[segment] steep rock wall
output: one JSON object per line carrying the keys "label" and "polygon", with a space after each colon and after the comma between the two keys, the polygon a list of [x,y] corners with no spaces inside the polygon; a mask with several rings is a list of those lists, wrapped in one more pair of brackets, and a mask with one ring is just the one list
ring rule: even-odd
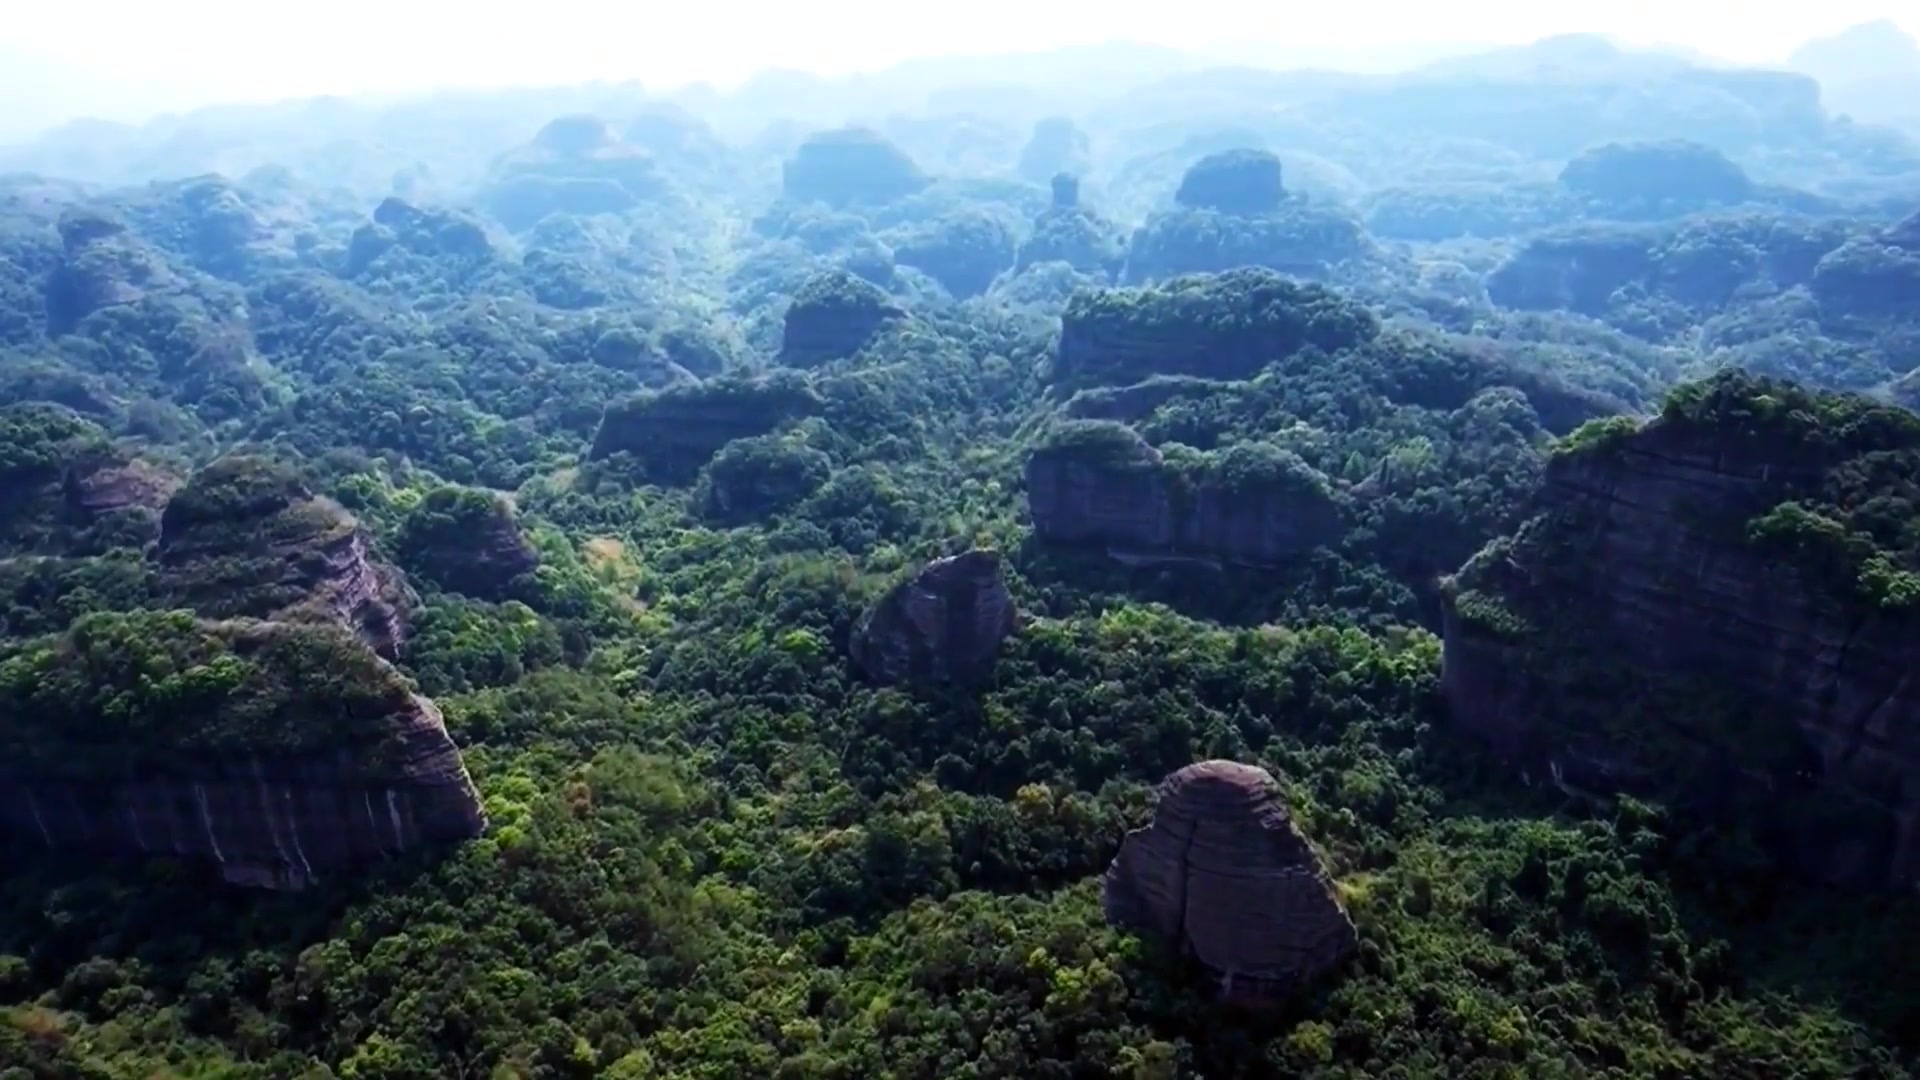
{"label": "steep rock wall", "polygon": [[223,762],[209,761],[188,772],[120,780],[11,773],[0,766],[0,828],[60,851],[83,851],[107,855],[172,856],[213,862],[233,884],[278,889],[304,889],[324,875],[434,844],[478,836],[487,823],[477,795],[434,703],[412,694],[391,720],[400,730],[388,769],[370,778],[355,747],[299,757],[253,757]]}
{"label": "steep rock wall", "polygon": [[1861,596],[1874,564],[1837,571],[1810,534],[1789,548],[1756,540],[1755,523],[1778,522],[1783,503],[1847,488],[1869,460],[1885,472],[1920,445],[1920,426],[1891,420],[1885,433],[1859,421],[1852,429],[1868,448],[1850,450],[1839,436],[1797,440],[1767,430],[1671,415],[1554,459],[1530,520],[1513,536],[1490,545],[1450,582],[1442,684],[1457,724],[1481,736],[1538,781],[1551,777],[1568,791],[1602,798],[1619,791],[1663,797],[1703,812],[1740,815],[1790,865],[1840,885],[1874,888],[1920,881],[1920,619],[1911,605]]}

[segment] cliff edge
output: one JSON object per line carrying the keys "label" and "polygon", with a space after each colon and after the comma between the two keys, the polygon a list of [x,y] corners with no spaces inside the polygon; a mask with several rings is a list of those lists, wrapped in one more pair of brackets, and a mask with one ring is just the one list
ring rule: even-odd
{"label": "cliff edge", "polygon": [[1911,526],[1920,503],[1920,417],[1861,398],[1805,392],[1790,384],[1729,371],[1677,389],[1654,419],[1597,421],[1574,433],[1550,463],[1526,522],[1488,546],[1448,582],[1442,686],[1455,719],[1531,775],[1588,799],[1625,792],[1744,823],[1786,866],[1855,889],[1909,886],[1920,879],[1920,536]]}

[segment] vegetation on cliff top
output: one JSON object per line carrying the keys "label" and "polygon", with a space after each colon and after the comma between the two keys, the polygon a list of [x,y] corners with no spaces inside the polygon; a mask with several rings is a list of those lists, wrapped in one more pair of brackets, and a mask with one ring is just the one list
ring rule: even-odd
{"label": "vegetation on cliff top", "polygon": [[[1086,131],[1034,182],[1014,178],[1034,97],[917,87],[877,129],[809,135],[768,108],[869,110],[903,83],[776,78],[666,108],[630,85],[503,93],[480,109],[433,101],[375,113],[346,101],[174,118],[168,139],[80,127],[26,153],[36,174],[76,169],[139,185],[111,190],[12,176],[0,183],[0,464],[52,480],[76,438],[206,469],[175,499],[163,545],[123,535],[0,561],[0,751],[46,769],[307,749],[378,737],[409,679],[440,703],[493,823],[475,842],[279,897],[221,888],[195,864],[97,865],[0,837],[0,1065],[38,1077],[931,1077],[1904,1076],[1916,1068],[1920,966],[1888,964],[1920,929],[1912,898],[1844,896],[1791,882],[1762,856],[1631,799],[1597,808],[1527,787],[1456,738],[1439,706],[1439,579],[1512,528],[1543,473],[1648,432],[1613,416],[1719,365],[1860,390],[1911,368],[1910,260],[1885,224],[1920,156],[1863,125],[1830,122],[1794,77],[1653,65],[1582,39],[1410,87],[1316,85],[1312,107],[1249,72],[1076,76]],[[1185,961],[1105,923],[1098,876],[1168,770],[1213,755],[1269,766],[1330,867],[1362,942],[1338,976],[1257,1018],[1225,1008]],[[1311,491],[1341,503],[1338,536],[1266,571],[1127,564],[1034,541],[1023,466],[1061,449],[1163,468],[1170,485]],[[539,561],[504,597],[426,588],[394,673],[329,631],[208,625],[171,611],[183,573],[215,607],[307,583],[351,513],[371,550],[425,560],[499,497]],[[1000,549],[1025,625],[976,694],[880,689],[854,677],[844,655],[862,610],[926,560],[979,544]],[[1911,459],[1898,422],[1857,404],[1715,400],[1714,382],[1672,400],[1788,453],[1837,448],[1776,524],[1838,536],[1911,571]],[[1674,217],[1725,171],[1706,153],[1641,176],[1601,168],[1594,199],[1549,180],[1589,145],[1635,145],[1679,130],[1758,178],[1740,213]],[[906,317],[805,371],[778,371],[784,333],[809,284]],[[1289,197],[1270,215],[1164,208],[1197,160],[1254,163],[1252,202],[1266,205],[1283,157]],[[1513,641],[1546,645],[1555,623],[1509,604]],[[236,178],[148,184],[138,161],[183,177],[222,168]],[[1488,557],[1461,580],[1508,605]],[[1041,181],[1067,163],[1081,175],[1058,208]],[[1513,74],[1562,68],[1570,51],[1581,81]],[[834,300],[812,328],[837,347]]]}

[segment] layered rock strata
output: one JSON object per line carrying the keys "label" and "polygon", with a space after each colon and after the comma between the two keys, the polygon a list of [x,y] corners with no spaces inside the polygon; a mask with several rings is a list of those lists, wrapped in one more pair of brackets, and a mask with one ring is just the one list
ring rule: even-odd
{"label": "layered rock strata", "polygon": [[1321,479],[1295,460],[1291,467],[1263,468],[1250,477],[1217,466],[1218,456],[1196,466],[1175,464],[1125,426],[1101,421],[1078,421],[1067,424],[1028,458],[1025,475],[1029,511],[1037,537],[1052,544],[1099,548],[1128,559],[1197,560],[1269,568],[1339,539],[1345,528],[1342,507]]}
{"label": "layered rock strata", "polygon": [[1170,775],[1160,786],[1152,824],[1129,833],[1104,879],[1104,906],[1108,920],[1117,925],[1152,933],[1174,943],[1218,977],[1220,994],[1230,1000],[1258,1001],[1285,996],[1338,965],[1357,945],[1357,934],[1317,856],[1292,821],[1271,774],[1255,766],[1215,759],[1190,765]]}
{"label": "layered rock strata", "polygon": [[1475,557],[1448,585],[1442,686],[1454,718],[1539,783],[1551,779],[1572,794],[1603,799],[1623,791],[1739,822],[1794,868],[1845,887],[1875,888],[1920,882],[1920,615],[1909,591],[1913,571],[1838,520],[1830,499],[1861,508],[1870,526],[1878,503],[1913,498],[1920,461],[1920,424],[1901,412],[1726,375],[1636,431],[1626,422],[1554,457],[1528,522]]}
{"label": "layered rock strata", "polygon": [[1000,643],[1018,628],[1018,616],[1004,578],[1001,555],[990,550],[974,550],[934,561],[890,591],[863,616],[851,640],[852,658],[870,677],[882,682],[968,683],[989,673]]}
{"label": "layered rock strata", "polygon": [[[93,729],[131,721],[143,726],[137,737],[161,740],[139,751],[89,744],[97,730],[63,738],[58,732],[38,731],[35,752],[16,754],[0,770],[0,828],[56,850],[112,855],[169,856],[211,862],[231,884],[280,889],[303,889],[328,874],[427,845],[477,836],[486,823],[480,801],[434,702],[411,692],[397,672],[353,643],[332,641],[339,628],[245,622],[196,624],[190,632],[222,644],[222,655],[267,665],[240,684],[246,694],[275,683],[285,687],[287,712],[267,722],[298,726],[248,752],[231,740],[213,746],[205,735],[188,746],[187,724],[216,731],[247,703],[229,699],[198,715],[161,718],[92,716]],[[303,671],[261,654],[288,642],[309,650],[346,649],[341,662]],[[17,715],[0,724],[9,741],[23,737],[59,705],[26,701]],[[329,746],[328,718],[334,710],[351,708],[355,730]],[[43,677],[57,680],[62,664],[85,664],[70,636]],[[340,694],[334,679],[368,680],[371,689]],[[0,667],[0,683],[17,696],[19,676]],[[154,618],[154,633],[183,630],[185,624]]]}
{"label": "layered rock strata", "polygon": [[331,500],[318,497],[279,466],[256,458],[237,456],[218,461],[194,476],[166,507],[157,550],[161,583],[175,602],[208,617],[333,622],[347,627],[380,654],[393,659],[406,634],[409,611],[418,601],[397,570],[373,558],[370,540],[353,516]]}

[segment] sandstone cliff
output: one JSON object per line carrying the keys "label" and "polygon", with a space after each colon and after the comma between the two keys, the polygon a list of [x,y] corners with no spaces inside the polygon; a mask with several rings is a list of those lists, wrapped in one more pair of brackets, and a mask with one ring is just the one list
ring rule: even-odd
{"label": "sandstone cliff", "polygon": [[0,656],[0,828],[56,850],[118,855],[168,855],[213,862],[230,883],[271,888],[303,888],[328,873],[433,843],[474,837],[486,826],[477,795],[433,703],[411,692],[405,679],[336,626],[199,621],[186,612],[91,615],[57,640],[33,643]]}
{"label": "sandstone cliff", "polygon": [[825,404],[804,377],[788,371],[767,377],[718,379],[641,395],[623,404],[609,406],[594,439],[590,456],[600,460],[622,452],[634,455],[648,480],[665,485],[690,481],[721,447],[734,440],[765,434],[821,410]]}
{"label": "sandstone cliff", "polygon": [[1177,943],[1220,979],[1220,994],[1230,1000],[1258,1001],[1286,995],[1338,965],[1357,945],[1357,935],[1314,851],[1297,830],[1271,776],[1263,768],[1227,761],[1206,761],[1177,770],[1161,784],[1151,825],[1129,833],[1105,877],[1105,911],[1111,923],[1156,934]]}
{"label": "sandstone cliff", "polygon": [[445,486],[429,492],[404,520],[396,544],[397,556],[410,572],[452,591],[483,599],[503,599],[517,580],[538,568],[540,556],[518,526],[511,504],[493,492]]}
{"label": "sandstone cliff", "polygon": [[1046,542],[1101,548],[1118,557],[1169,560],[1195,559],[1251,566],[1272,566],[1339,539],[1344,530],[1343,509],[1323,478],[1297,457],[1264,445],[1241,445],[1211,455],[1192,452],[1170,459],[1123,425],[1099,421],[1072,421],[1060,425],[1030,456],[1025,471],[1029,511],[1037,537]]}
{"label": "sandstone cliff", "polygon": [[1000,643],[1017,629],[1018,617],[1005,581],[1000,553],[987,550],[975,550],[933,561],[908,580],[893,588],[864,615],[850,640],[853,661],[872,678],[882,682],[968,683],[981,678],[990,670]]}
{"label": "sandstone cliff", "polygon": [[1216,274],[1180,276],[1151,287],[1089,290],[1075,295],[1063,315],[1053,377],[1062,382],[1123,383],[1158,374],[1181,374],[1226,379],[1249,378],[1267,363],[1311,346],[1329,352],[1370,341],[1380,333],[1377,320],[1368,310],[1321,286],[1295,283],[1270,270],[1247,268]]}
{"label": "sandstone cliff", "polygon": [[238,455],[219,460],[197,473],[171,498],[162,517],[157,553],[161,585],[174,602],[207,617],[333,622],[348,627],[379,654],[393,658],[405,634],[409,611],[418,601],[397,571],[373,558],[369,537],[343,508],[312,493],[287,467],[260,458]]}
{"label": "sandstone cliff", "polygon": [[1732,373],[1679,390],[1659,417],[1639,428],[1621,419],[1581,430],[1550,464],[1530,518],[1516,533],[1489,546],[1448,582],[1443,687],[1457,724],[1483,737],[1537,782],[1551,778],[1568,791],[1601,799],[1621,790],[1747,825],[1788,864],[1835,883],[1862,888],[1920,881],[1920,565],[1909,523],[1920,500],[1920,421],[1901,411]]}
{"label": "sandstone cliff", "polygon": [[884,327],[905,318],[906,313],[877,287],[847,271],[836,269],[812,275],[797,288],[785,315],[780,362],[791,367],[811,367],[853,355]]}

